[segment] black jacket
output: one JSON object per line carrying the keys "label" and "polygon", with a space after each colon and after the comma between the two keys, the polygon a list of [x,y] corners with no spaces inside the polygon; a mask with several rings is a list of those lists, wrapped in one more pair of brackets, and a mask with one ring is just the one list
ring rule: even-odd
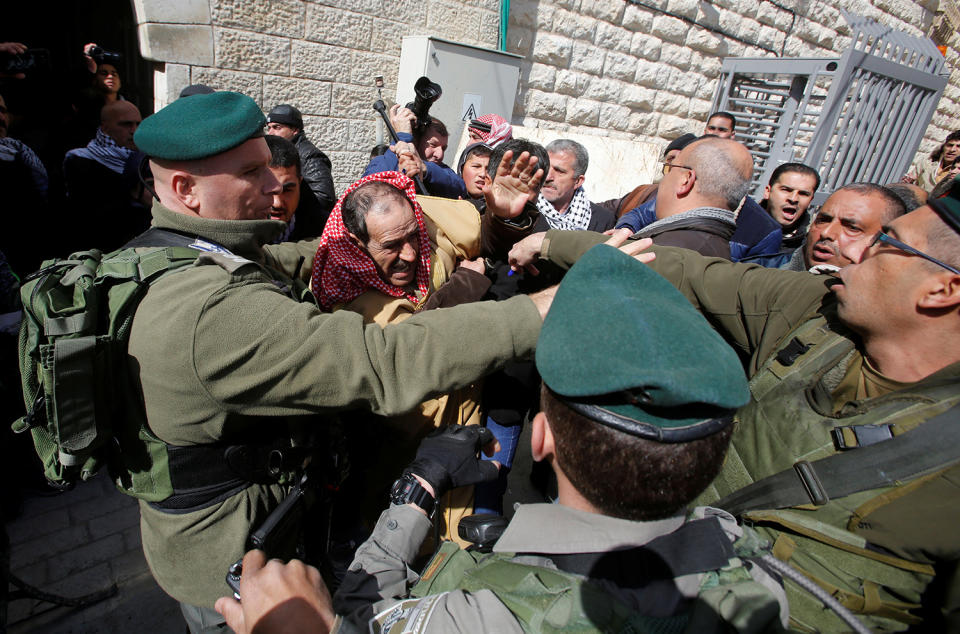
{"label": "black jacket", "polygon": [[303,180],[307,187],[313,194],[319,204],[320,211],[325,215],[329,214],[336,202],[337,198],[331,173],[332,164],[329,158],[305,137],[304,133],[300,132],[292,140],[299,153],[301,160],[301,172]]}

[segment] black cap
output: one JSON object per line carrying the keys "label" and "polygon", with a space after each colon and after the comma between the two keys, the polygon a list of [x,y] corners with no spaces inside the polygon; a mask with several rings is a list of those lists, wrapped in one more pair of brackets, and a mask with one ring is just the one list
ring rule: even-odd
{"label": "black cap", "polygon": [[271,109],[267,116],[267,123],[278,123],[290,126],[299,129],[303,129],[303,123],[302,116],[299,110],[291,105],[287,104],[282,104]]}
{"label": "black cap", "polygon": [[179,94],[179,98],[202,94],[210,94],[216,91],[205,84],[192,84],[183,88]]}
{"label": "black cap", "polygon": [[664,155],[673,150],[681,150],[692,143],[694,141],[698,139],[698,137],[691,133],[686,133],[669,143],[664,151]]}

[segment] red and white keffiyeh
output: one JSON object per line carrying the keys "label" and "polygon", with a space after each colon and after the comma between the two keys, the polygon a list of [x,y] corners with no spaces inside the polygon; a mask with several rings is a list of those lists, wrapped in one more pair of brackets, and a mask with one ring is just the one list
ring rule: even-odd
{"label": "red and white keffiyeh", "polygon": [[491,129],[489,133],[475,128],[472,128],[481,138],[484,143],[492,148],[503,142],[512,138],[512,126],[502,117],[496,114],[486,114],[476,118],[476,120],[490,125]]}
{"label": "red and white keffiyeh", "polygon": [[[390,171],[371,174],[350,185],[332,210],[321,237],[312,270],[312,289],[324,311],[330,311],[334,305],[349,302],[371,288],[393,297],[406,297],[415,303],[428,292],[430,281],[430,241],[424,221],[422,208],[416,199],[413,181],[402,173]],[[419,261],[416,274],[416,293],[409,287],[397,287],[382,280],[371,257],[352,242],[342,216],[342,205],[346,196],[365,184],[375,181],[385,182],[401,190],[411,203],[419,229]]]}

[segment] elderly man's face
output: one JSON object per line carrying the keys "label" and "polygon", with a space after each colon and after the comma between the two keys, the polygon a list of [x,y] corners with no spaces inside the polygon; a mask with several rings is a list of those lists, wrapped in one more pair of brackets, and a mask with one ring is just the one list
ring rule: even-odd
{"label": "elderly man's face", "polygon": [[264,220],[270,218],[274,195],[280,192],[280,183],[268,166],[271,155],[265,140],[261,137],[250,139],[235,148],[203,160],[202,173],[190,175],[195,183],[196,213],[203,217],[230,220]]}
{"label": "elderly man's face", "polygon": [[723,138],[733,138],[734,134],[734,130],[731,120],[722,116],[716,116],[709,118],[705,128],[705,134],[711,134]]}
{"label": "elderly man's face", "polygon": [[576,176],[574,171],[576,158],[572,152],[562,151],[560,152],[548,152],[550,168],[541,191],[543,197],[557,209],[565,208],[571,201],[575,191],[584,183],[585,175]]}
{"label": "elderly man's face", "polygon": [[789,228],[802,218],[812,200],[816,186],[816,178],[812,175],[800,172],[785,172],[779,176],[776,182],[765,187],[764,197],[767,201],[767,209],[771,216],[784,228]]}
{"label": "elderly man's face", "polygon": [[448,137],[441,135],[436,132],[435,128],[431,127],[424,134],[416,144],[416,149],[422,160],[435,163],[441,163],[448,145]]}
{"label": "elderly man's face", "polygon": [[413,209],[409,203],[389,197],[381,208],[371,209],[365,217],[369,239],[364,244],[351,235],[355,242],[368,253],[375,263],[378,274],[383,281],[398,287],[406,287],[415,281],[420,249],[419,229]]}
{"label": "elderly man's face", "polygon": [[300,196],[301,179],[295,166],[281,167],[272,165],[269,169],[280,184],[280,191],[273,194],[273,202],[270,215],[271,219],[280,220],[289,223],[293,217],[299,204]]}
{"label": "elderly man's face", "polygon": [[883,212],[887,205],[885,199],[878,194],[864,194],[847,190],[839,190],[828,198],[811,224],[804,248],[804,257],[807,268],[820,264],[830,264],[841,268],[860,261],[863,253],[882,226]]}
{"label": "elderly man's face", "polygon": [[298,134],[299,130],[286,124],[274,122],[266,124],[266,134],[275,135],[291,141]]}

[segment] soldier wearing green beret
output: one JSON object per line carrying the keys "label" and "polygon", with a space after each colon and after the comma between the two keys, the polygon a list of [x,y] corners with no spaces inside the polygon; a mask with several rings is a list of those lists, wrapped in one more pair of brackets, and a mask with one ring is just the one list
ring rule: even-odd
{"label": "soldier wearing green beret", "polygon": [[[888,223],[859,260],[826,280],[811,275],[726,263],[683,250],[656,248],[651,267],[679,289],[739,353],[750,375],[750,402],[739,409],[729,455],[721,473],[698,501],[718,505],[749,521],[775,544],[774,554],[793,565],[855,612],[870,630],[899,631],[914,626],[933,632],[960,629],[960,530],[960,437],[960,224],[960,185],[954,185],[950,193]],[[603,237],[582,232],[550,232],[529,237],[510,252],[513,264],[524,267],[539,256],[567,267]],[[844,626],[810,596],[787,584],[792,625],[803,631],[836,631]],[[626,335],[621,345],[635,344]]]}
{"label": "soldier wearing green beret", "polygon": [[[688,506],[719,471],[731,434],[732,412],[749,399],[746,379],[736,354],[678,292],[638,261],[608,246],[598,246],[583,257],[561,283],[537,344],[536,364],[543,379],[540,413],[533,420],[531,448],[534,459],[548,461],[558,480],[558,503],[522,505],[490,552],[464,551],[448,541],[419,576],[409,567],[428,531],[434,500],[447,489],[497,475],[490,461],[477,461],[477,448],[486,441],[482,429],[461,427],[425,439],[413,462],[394,486],[393,505],[383,513],[371,538],[361,546],[332,603],[344,631],[399,632],[658,631],[780,631],[787,621],[782,586],[761,567],[743,562],[763,552],[757,537],[721,510]],[[309,623],[330,612],[327,600],[310,572],[296,563],[264,566],[261,553],[247,554],[250,576],[241,583],[242,603],[225,597],[216,604],[237,632],[248,632],[278,604],[314,605],[314,610],[287,612],[302,631],[322,631]],[[277,591],[280,578],[291,581]]]}
{"label": "soldier wearing green beret", "polygon": [[[274,446],[289,447],[294,426],[343,409],[368,409],[388,417],[411,410],[426,397],[460,388],[511,360],[531,355],[551,293],[499,303],[480,303],[413,317],[399,326],[364,326],[360,316],[347,311],[324,315],[304,285],[318,242],[268,244],[285,230],[285,223],[270,219],[271,203],[280,186],[268,166],[271,154],[263,137],[264,117],[253,99],[236,93],[218,92],[178,100],[143,121],[134,140],[149,157],[156,184],[157,201],[152,208],[152,229],[133,244],[146,247],[182,245],[202,252],[195,265],[180,269],[154,282],[136,312],[127,348],[152,434],[165,444],[166,458],[154,462],[156,480],[172,483],[172,495],[155,502],[140,501],[144,555],[160,587],[180,602],[192,632],[221,629],[223,620],[212,609],[215,599],[225,592],[225,571],[242,555],[247,536],[285,496],[292,475],[278,482],[263,481],[263,465],[256,460]],[[231,445],[243,451],[228,454]]]}

